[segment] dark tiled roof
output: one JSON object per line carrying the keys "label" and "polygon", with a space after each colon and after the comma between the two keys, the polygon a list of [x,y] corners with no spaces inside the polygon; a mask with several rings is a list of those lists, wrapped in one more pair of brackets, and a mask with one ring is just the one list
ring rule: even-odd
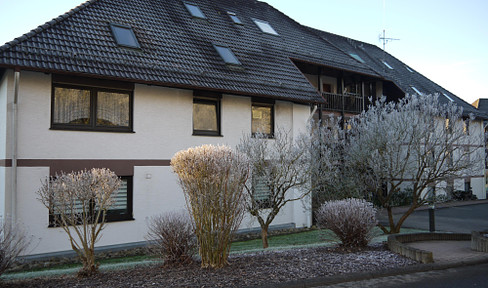
{"label": "dark tiled roof", "polygon": [[[410,73],[404,64],[375,46],[302,26],[266,3],[254,0],[193,0],[188,2],[198,5],[208,20],[192,18],[181,0],[91,0],[63,15],[0,47],[0,67],[13,67],[57,73],[64,73],[124,80],[135,82],[194,89],[207,89],[243,95],[251,95],[303,102],[322,102],[319,94],[291,60],[295,59],[393,81],[405,93],[412,93],[410,86],[414,86],[423,92],[430,93],[437,92],[446,93],[468,110],[465,102],[416,72]],[[118,47],[111,33],[110,22],[131,26],[142,49],[133,49]],[[237,67],[226,66],[215,49],[214,44],[230,47],[243,66]],[[264,33],[254,24],[253,19],[268,21],[280,36]],[[244,25],[236,25],[230,18],[226,11],[235,12]],[[383,56],[394,69],[389,71],[380,61]],[[348,55],[353,52],[364,59],[364,64]],[[477,110],[468,104],[473,111]]]}
{"label": "dark tiled roof", "polygon": [[[463,107],[463,112],[466,116],[471,113],[475,116],[484,118],[488,116],[471,105],[442,87],[427,78],[396,58],[374,45],[358,41],[345,37],[311,28],[309,29],[325,40],[346,53],[352,53],[358,55],[364,60],[365,64],[386,80],[392,82],[406,94],[414,94],[417,92],[411,87],[414,87],[422,93],[431,94],[439,94],[439,101],[446,104],[451,99],[459,106]],[[392,69],[385,65],[383,61],[387,63]]]}
{"label": "dark tiled roof", "polygon": [[[195,0],[190,2],[197,4],[209,20],[192,18],[181,0],[136,0],[132,1],[92,0],[16,39],[0,48],[0,66],[5,66],[98,76],[180,87],[211,89],[241,94],[256,95],[300,101],[322,101],[316,91],[289,58],[297,58],[321,64],[371,75],[377,75],[365,65],[358,65],[352,59],[267,4],[252,0]],[[117,23],[131,26],[141,46],[141,50],[136,50],[118,47],[111,34],[110,23]],[[222,44],[231,48],[243,66],[236,69],[225,65],[211,44]],[[261,19],[269,22],[280,35],[276,36],[261,32],[251,19]],[[233,24],[226,11],[235,12],[244,25]]]}

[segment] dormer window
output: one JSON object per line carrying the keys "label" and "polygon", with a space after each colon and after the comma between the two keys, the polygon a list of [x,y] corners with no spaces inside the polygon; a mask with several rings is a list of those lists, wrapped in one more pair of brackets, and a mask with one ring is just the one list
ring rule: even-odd
{"label": "dormer window", "polygon": [[214,45],[215,48],[219,54],[226,64],[235,65],[241,65],[240,61],[237,58],[234,54],[231,49],[225,46],[219,45]]}
{"label": "dormer window", "polygon": [[412,90],[414,90],[416,94],[421,95],[423,94],[414,86],[411,86]]}
{"label": "dormer window", "polygon": [[242,21],[237,17],[236,13],[228,11],[229,12],[227,12],[229,16],[235,24],[243,25]]}
{"label": "dormer window", "polygon": [[110,24],[111,28],[114,38],[119,46],[127,47],[132,48],[140,48],[140,46],[131,27],[119,24]]}
{"label": "dormer window", "polygon": [[253,20],[258,27],[259,27],[262,32],[274,35],[279,35],[268,22],[261,20],[257,19],[253,19]]}
{"label": "dormer window", "polygon": [[442,94],[451,102],[454,102],[453,98],[452,98],[448,95],[445,93]]}
{"label": "dormer window", "polygon": [[393,70],[393,67],[389,65],[386,61],[382,61],[383,64],[389,69]]}
{"label": "dormer window", "polygon": [[366,63],[365,62],[359,55],[353,53],[349,53],[350,56],[356,60],[362,63]]}
{"label": "dormer window", "polygon": [[191,15],[196,18],[207,19],[206,17],[197,5],[188,3],[185,2],[184,4]]}

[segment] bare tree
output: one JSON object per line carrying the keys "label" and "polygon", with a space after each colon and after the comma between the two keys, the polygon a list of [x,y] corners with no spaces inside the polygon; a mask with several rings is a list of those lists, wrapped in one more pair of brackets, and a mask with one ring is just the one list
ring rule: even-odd
{"label": "bare tree", "polygon": [[18,256],[26,250],[30,242],[27,236],[26,232],[19,223],[13,221],[11,218],[7,217],[8,218],[0,218],[0,275],[2,275],[14,262]]}
{"label": "bare tree", "polygon": [[293,141],[289,133],[281,129],[275,134],[273,139],[269,139],[267,135],[259,133],[244,136],[237,147],[237,150],[247,156],[250,162],[250,176],[245,186],[245,190],[248,194],[246,206],[251,215],[257,218],[261,228],[261,232],[263,248],[268,248],[268,230],[270,225],[283,207],[289,202],[302,199],[310,193],[310,160],[309,147],[305,146],[306,141]]}
{"label": "bare tree", "polygon": [[107,211],[113,204],[120,185],[121,181],[113,172],[107,169],[92,169],[67,174],[63,173],[44,180],[42,187],[37,192],[39,199],[49,210],[51,225],[62,228],[68,235],[72,249],[76,252],[82,262],[83,266],[79,273],[79,276],[89,276],[98,271],[98,266],[95,262],[95,256],[94,252],[95,244],[101,237],[101,232],[104,228]]}
{"label": "bare tree", "polygon": [[[479,169],[482,164],[482,140],[481,135],[473,135],[466,133],[462,116],[462,109],[451,103],[443,105],[439,103],[437,95],[409,95],[397,102],[388,103],[383,99],[378,102],[352,121],[346,151],[345,165],[356,172],[356,177],[369,195],[375,198],[388,213],[388,227],[380,225],[381,229],[386,233],[398,233],[403,223],[415,209],[427,203],[432,196],[429,190],[441,183],[448,183],[452,179],[469,175],[473,169]],[[407,211],[395,222],[392,212],[392,197],[406,187],[412,190],[412,203]]]}
{"label": "bare tree", "polygon": [[177,174],[186,199],[187,204],[193,218],[199,247],[199,253],[202,259],[202,267],[220,268],[226,265],[233,234],[239,226],[245,212],[243,187],[248,175],[248,168],[246,159],[226,146],[204,145],[177,152],[170,161],[173,171]]}
{"label": "bare tree", "polygon": [[346,144],[346,131],[343,127],[342,118],[332,116],[326,117],[320,121],[309,125],[308,133],[303,136],[310,150],[311,164],[310,172],[312,187],[312,211],[317,212],[324,202],[334,200],[339,200],[349,198],[360,198],[362,195],[354,176],[355,171],[351,171],[350,167],[345,166]]}

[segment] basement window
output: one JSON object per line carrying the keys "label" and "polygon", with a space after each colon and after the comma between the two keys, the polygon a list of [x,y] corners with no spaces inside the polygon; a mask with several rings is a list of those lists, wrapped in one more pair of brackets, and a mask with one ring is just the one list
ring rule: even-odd
{"label": "basement window", "polygon": [[243,25],[242,21],[237,17],[236,13],[228,11],[229,12],[227,12],[229,16],[235,24]]}
{"label": "basement window", "polygon": [[265,21],[257,19],[253,19],[253,20],[258,27],[259,27],[262,32],[274,35],[279,35],[269,23]]}
{"label": "basement window", "polygon": [[230,48],[224,46],[218,45],[214,45],[215,48],[218,53],[219,54],[226,64],[235,65],[241,65],[240,61],[239,61]]}
{"label": "basement window", "polygon": [[119,24],[110,24],[113,36],[119,46],[127,47],[132,48],[140,48],[140,46],[131,27]]}
{"label": "basement window", "polygon": [[184,3],[184,4],[189,12],[193,17],[204,19],[208,19],[206,17],[197,5],[192,4],[188,3]]}

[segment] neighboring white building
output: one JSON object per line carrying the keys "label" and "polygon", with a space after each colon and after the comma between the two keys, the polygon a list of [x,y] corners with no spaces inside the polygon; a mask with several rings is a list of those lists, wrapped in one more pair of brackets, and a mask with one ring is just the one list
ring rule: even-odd
{"label": "neighboring white building", "polygon": [[[34,239],[29,255],[70,250],[69,242],[61,229],[50,227],[48,211],[37,199],[36,192],[41,187],[41,180],[62,171],[68,172],[95,167],[107,167],[126,181],[117,208],[111,214],[98,246],[136,243],[144,241],[147,218],[162,212],[185,208],[184,196],[170,167],[170,160],[176,151],[203,144],[226,144],[234,148],[243,134],[263,129],[271,134],[279,127],[290,130],[293,136],[303,132],[315,107],[319,107],[317,117],[323,113],[335,113],[347,117],[361,111],[367,104],[367,98],[384,95],[393,100],[413,91],[405,83],[425,88],[425,93],[449,93],[418,73],[405,70],[405,65],[388,54],[386,59],[393,69],[378,68],[377,55],[381,49],[368,44],[302,26],[265,3],[253,0],[195,0],[190,3],[177,0],[158,1],[142,0],[128,1],[102,0],[88,2],[22,36],[0,47],[0,215],[12,215],[23,222]],[[286,206],[272,224],[308,228],[311,224],[311,210],[304,209],[302,201],[294,201]],[[467,176],[476,195],[484,199],[484,170],[478,174]],[[466,113],[474,113],[477,118],[470,127],[476,134],[484,116],[474,108],[466,108]],[[250,216],[242,222],[242,229],[260,227]],[[458,103],[464,107],[463,100],[449,94]],[[406,76],[411,82],[399,81]]]}

